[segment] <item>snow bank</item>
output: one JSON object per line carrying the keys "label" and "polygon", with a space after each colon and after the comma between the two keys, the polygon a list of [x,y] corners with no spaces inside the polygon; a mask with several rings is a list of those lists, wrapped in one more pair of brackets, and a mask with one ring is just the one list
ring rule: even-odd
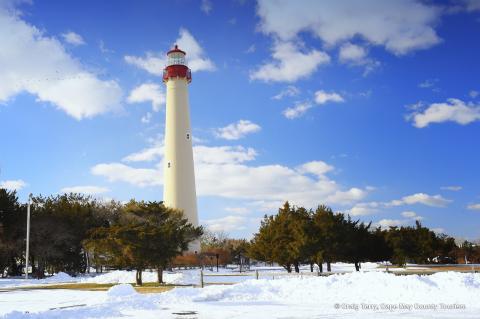
{"label": "snow bank", "polygon": [[351,303],[459,303],[473,305],[478,304],[480,293],[480,274],[445,272],[427,276],[420,276],[416,275],[402,276],[381,272],[365,272],[321,277],[287,278],[275,280],[250,280],[231,286],[209,286],[203,289],[187,288],[177,288],[160,296],[160,302],[164,303],[177,302],[236,302],[240,301],[283,302],[294,304],[318,304]]}
{"label": "snow bank", "polygon": [[[480,311],[480,274],[451,272],[446,272],[422,276],[414,275],[400,276],[390,273],[373,271],[331,275],[327,277],[304,276],[283,278],[272,280],[262,279],[258,280],[252,279],[230,286],[208,286],[204,288],[176,288],[168,292],[148,295],[136,293],[131,285],[120,285],[113,287],[106,293],[105,300],[97,304],[68,309],[60,309],[41,311],[34,314],[11,312],[5,315],[4,319],[31,318],[122,318],[126,317],[145,318],[178,318],[177,314],[189,311],[198,312],[198,318],[221,319],[234,317],[247,319],[260,318],[312,318],[321,315],[325,317],[347,318],[458,318],[462,317],[477,318]],[[392,305],[405,304],[421,304],[425,305],[456,304],[463,305],[464,309],[448,310],[400,310],[370,309],[362,311],[335,307],[338,305],[383,304]],[[26,294],[31,292],[19,291],[16,298],[24,303]],[[76,305],[83,303],[80,299],[76,301],[70,300],[69,304]],[[51,295],[52,291],[39,291],[34,294],[46,293]],[[63,295],[59,291],[57,303],[61,301]]]}
{"label": "snow bank", "polygon": [[134,289],[132,285],[128,284],[120,284],[112,287],[107,291],[107,295],[110,297],[121,297],[133,295],[137,294],[136,290]]}
{"label": "snow bank", "polygon": [[[86,278],[81,279],[80,282],[85,283],[93,283],[106,284],[111,283],[115,284],[128,283],[135,283],[135,278],[136,272],[134,271],[117,270],[92,277]],[[167,283],[179,283],[182,277],[182,273],[174,273],[164,272],[163,276],[163,280]],[[142,278],[143,282],[157,282],[157,273],[146,271],[142,273]]]}

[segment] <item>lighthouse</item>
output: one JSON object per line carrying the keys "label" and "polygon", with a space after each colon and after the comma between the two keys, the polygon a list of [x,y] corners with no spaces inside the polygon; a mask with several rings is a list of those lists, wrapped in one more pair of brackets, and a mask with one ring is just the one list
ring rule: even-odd
{"label": "lighthouse", "polygon": [[[183,210],[185,216],[192,225],[198,226],[197,204],[191,130],[189,104],[188,91],[188,86],[192,79],[191,72],[186,63],[185,56],[187,54],[176,46],[167,53],[167,64],[164,70],[163,81],[166,86],[166,111],[165,134],[164,175],[164,204],[168,207]],[[189,252],[200,252],[200,244],[198,240],[190,244],[189,248]]]}

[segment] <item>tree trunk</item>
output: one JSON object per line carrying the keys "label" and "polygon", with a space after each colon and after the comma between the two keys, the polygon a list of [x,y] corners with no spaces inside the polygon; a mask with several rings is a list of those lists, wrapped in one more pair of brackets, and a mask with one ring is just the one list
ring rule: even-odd
{"label": "tree trunk", "polygon": [[294,263],[295,271],[297,273],[301,272],[299,270],[299,263],[297,262]]}
{"label": "tree trunk", "polygon": [[142,269],[137,269],[136,274],[136,284],[139,286],[143,285],[142,284]]}
{"label": "tree trunk", "polygon": [[359,271],[360,270],[360,266],[359,262],[355,262],[354,265],[355,263],[355,267],[356,271]]}
{"label": "tree trunk", "polygon": [[331,272],[331,262],[329,261],[327,261],[327,271],[330,272]]}
{"label": "tree trunk", "polygon": [[157,269],[157,273],[158,283],[164,283],[163,280],[163,267],[158,267]]}
{"label": "tree trunk", "polygon": [[288,264],[283,267],[288,271],[286,272],[290,273],[292,272],[291,264]]}
{"label": "tree trunk", "polygon": [[310,271],[313,272],[314,270],[314,263],[312,262],[310,262]]}
{"label": "tree trunk", "polygon": [[322,273],[323,271],[323,263],[321,262],[318,264],[319,268],[319,272]]}

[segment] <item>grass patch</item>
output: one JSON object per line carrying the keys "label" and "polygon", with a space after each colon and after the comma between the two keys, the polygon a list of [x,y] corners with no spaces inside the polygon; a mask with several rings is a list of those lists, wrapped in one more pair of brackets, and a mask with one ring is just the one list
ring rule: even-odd
{"label": "grass patch", "polygon": [[[40,290],[67,289],[69,290],[92,291],[106,291],[116,284],[109,284],[87,283],[65,283],[63,284],[41,285],[36,286],[20,287],[17,289]],[[141,286],[137,286],[133,283],[131,284],[137,292],[142,293],[159,293],[167,291],[173,289],[177,285],[153,283],[145,283]],[[16,290],[15,288],[10,290]]]}

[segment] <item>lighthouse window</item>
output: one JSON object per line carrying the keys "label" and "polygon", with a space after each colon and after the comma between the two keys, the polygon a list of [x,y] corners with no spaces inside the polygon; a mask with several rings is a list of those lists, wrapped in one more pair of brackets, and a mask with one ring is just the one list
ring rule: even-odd
{"label": "lighthouse window", "polygon": [[187,133],[186,136],[187,139],[190,139],[190,134]]}
{"label": "lighthouse window", "polygon": [[167,167],[170,168],[171,167],[171,163],[169,162],[168,161]]}

